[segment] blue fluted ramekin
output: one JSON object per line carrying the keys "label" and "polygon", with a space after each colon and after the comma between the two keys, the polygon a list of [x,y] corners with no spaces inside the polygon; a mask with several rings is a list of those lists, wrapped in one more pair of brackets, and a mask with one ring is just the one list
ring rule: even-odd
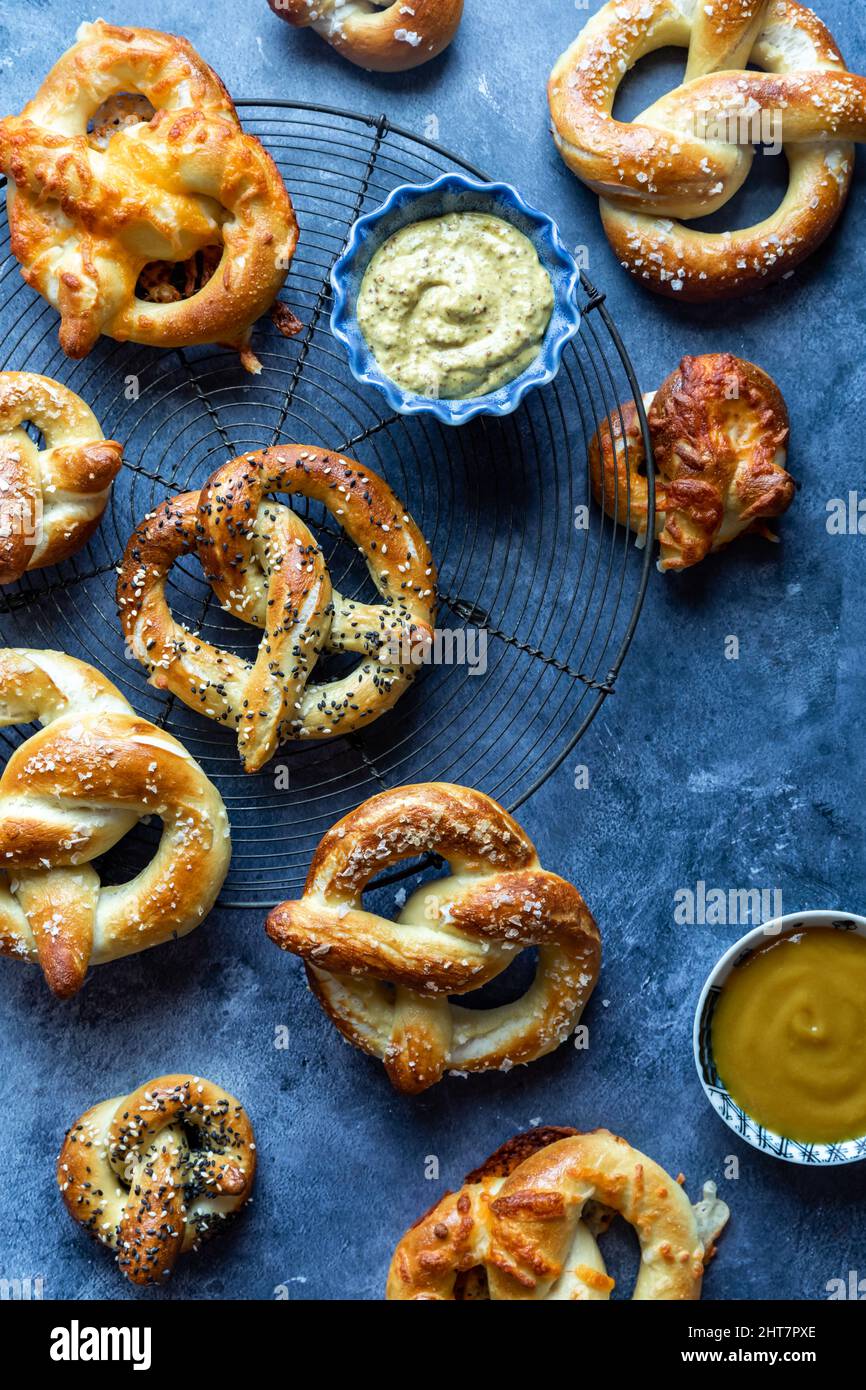
{"label": "blue fluted ramekin", "polygon": [[[379,208],[359,218],[352,227],[347,244],[331,270],[333,301],[331,328],[334,336],[346,346],[351,371],[358,381],[379,387],[392,409],[403,414],[431,413],[444,424],[459,425],[481,414],[503,416],[514,411],[528,391],[551,382],[558,371],[565,346],[576,334],[581,323],[576,295],[579,273],[575,262],[562,243],[555,223],[546,215],[528,205],[512,186],[500,183],[482,183],[460,174],[446,174],[427,185],[399,185]],[[489,394],[467,399],[442,399],[423,396],[403,389],[382,372],[357,323],[356,306],[362,279],[372,256],[389,237],[408,224],[452,212],[482,211],[510,222],[532,242],[554,288],[554,307],[538,356],[520,375]]]}

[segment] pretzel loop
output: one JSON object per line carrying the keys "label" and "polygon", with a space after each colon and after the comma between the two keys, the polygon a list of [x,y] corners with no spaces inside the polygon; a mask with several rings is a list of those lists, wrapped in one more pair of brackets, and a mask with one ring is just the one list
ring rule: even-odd
{"label": "pretzel loop", "polygon": [[[734,0],[707,5],[689,0],[609,0],[555,65],[548,86],[554,139],[566,164],[600,196],[604,230],[623,266],[652,290],[690,300],[747,294],[789,273],[826,238],[844,206],[852,178],[853,142],[866,140],[866,80],[847,71],[832,36],[812,11],[793,0]],[[772,143],[780,133],[791,170],[787,194],[775,214],[753,227],[717,234],[685,226],[682,221],[706,216],[725,206],[744,183],[752,164],[754,142]],[[670,45],[689,49],[685,83],[626,124],[612,118],[614,100],[624,76],[643,56]],[[747,62],[765,71],[746,71]]]}
{"label": "pretzel loop", "polygon": [[636,1300],[695,1300],[700,1298],[705,1266],[714,1255],[714,1242],[729,1218],[728,1208],[716,1198],[714,1185],[706,1184],[704,1200],[693,1206],[677,1181],[651,1159],[605,1129],[586,1133],[550,1126],[514,1137],[468,1177],[459,1192],[445,1195],[401,1240],[392,1259],[387,1288],[387,1299],[433,1301],[461,1299],[589,1301],[607,1300],[614,1286],[595,1239],[617,1213],[633,1226],[641,1246],[641,1263],[632,1297]]}
{"label": "pretzel loop", "polygon": [[[491,799],[467,788],[435,783],[398,788],[369,800],[326,833],[314,856],[302,898],[272,910],[265,929],[277,945],[304,958],[310,987],[345,1037],[384,1062],[392,1083],[400,1090],[417,1093],[435,1083],[447,1071],[506,1070],[552,1051],[577,1024],[597,978],[600,956],[599,932],[581,896],[570,884],[541,868],[534,847],[520,827]],[[362,890],[373,877],[398,862],[432,851],[444,857],[451,874],[416,890],[394,921],[364,910]],[[449,999],[479,988],[505,970],[523,948],[538,946],[536,979],[519,1001],[486,1010],[458,1007]]]}
{"label": "pretzel loop", "polygon": [[66,1207],[75,1220],[116,1253],[119,1269],[135,1284],[161,1283],[171,1272],[180,1254],[196,1249],[241,1208],[250,1195],[256,1169],[255,1143],[249,1118],[237,1099],[201,1077],[171,1075],[152,1080],[126,1096],[116,1097],[91,1108],[69,1130],[58,1160],[57,1177]]}
{"label": "pretzel loop", "polygon": [[[414,677],[413,648],[432,637],[435,614],[435,571],[425,539],[383,480],[345,456],[296,445],[239,456],[219,469],[198,493],[188,493],[162,505],[139,526],[128,544],[118,583],[118,602],[124,631],[135,655],[152,670],[151,680],[210,717],[235,726],[246,770],[258,770],[285,738],[324,738],[352,731],[392,707]],[[190,633],[172,616],[165,594],[166,578],[176,557],[196,549],[207,579],[225,610],[264,632],[253,664]],[[323,504],[362,553],[382,604],[358,603],[333,590],[322,552],[302,519],[284,505],[267,500],[271,492],[302,495]],[[311,678],[320,654],[337,651],[358,653],[362,659],[348,675],[314,684]]]}
{"label": "pretzel loop", "polygon": [[[273,304],[297,242],[297,223],[275,164],[258,141],[244,132],[222,83],[185,40],[147,29],[124,29],[98,22],[80,26],[77,43],[59,60],[22,114],[0,122],[0,168],[9,175],[9,205],[12,246],[26,280],[60,311],[60,346],[72,358],[87,355],[101,333],[164,348],[216,341],[239,347],[250,370],[261,370],[249,347],[250,325]],[[213,274],[189,297],[170,296],[171,302],[148,302],[136,294],[140,275],[149,262],[178,263],[214,246],[222,249]],[[128,92],[141,93],[153,114],[133,108],[105,142],[88,129],[105,101]]]}
{"label": "pretzel loop", "polygon": [[[220,795],[179,742],[135,714],[114,686],[92,668],[60,653],[6,649],[0,652],[0,724],[10,725],[37,717],[46,727],[17,747],[0,777],[0,953],[39,962],[50,988],[61,998],[77,993],[90,966],[147,948],[194,929],[212,906],[227,873],[230,850],[228,822]],[[140,818],[155,815],[162,819],[163,833],[154,858],[128,883],[103,888],[91,862],[114,846]]]}

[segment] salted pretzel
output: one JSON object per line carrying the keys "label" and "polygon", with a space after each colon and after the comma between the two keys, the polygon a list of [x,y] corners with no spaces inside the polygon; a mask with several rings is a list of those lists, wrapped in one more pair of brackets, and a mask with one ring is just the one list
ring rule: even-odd
{"label": "salted pretzel", "polygon": [[[221,796],[183,746],[169,734],[137,716],[118,690],[97,669],[59,652],[0,648],[0,727],[39,721],[44,727],[20,745],[6,763],[0,781],[0,954],[40,964],[51,991],[63,999],[79,991],[89,967],[155,946],[196,928],[213,905],[227,872],[230,852],[229,826]],[[153,860],[126,884],[103,886],[91,862],[116,844],[141,818],[160,816],[164,829]]]}
{"label": "salted pretzel", "polygon": [[399,71],[416,67],[434,58],[450,44],[459,26],[463,10],[463,0],[268,0],[274,13],[296,27],[311,27],[343,56],[365,69],[380,71]]}
{"label": "salted pretzel", "polygon": [[[108,500],[111,483],[122,464],[122,446],[114,440],[106,440],[92,411],[78,396],[61,384],[45,376],[23,372],[0,372],[0,585],[16,581],[27,571],[58,563],[78,551],[95,532]],[[28,422],[41,433],[45,447],[40,449],[24,428]]]}
{"label": "salted pretzel", "polygon": [[57,1164],[57,1179],[68,1213],[98,1240],[116,1252],[118,1267],[134,1285],[160,1284],[170,1275],[180,1255],[199,1248],[239,1212],[250,1196],[256,1168],[256,1147],[249,1117],[239,1101],[214,1083],[194,1075],[166,1075],[145,1083],[132,1093],[101,1102],[83,1114],[67,1133]]}
{"label": "salted pretzel", "polygon": [[[541,868],[535,848],[521,827],[492,799],[475,790],[440,782],[399,787],[373,797],[338,822],[323,838],[314,854],[302,898],[275,907],[266,921],[266,933],[281,948],[304,958],[310,987],[341,1033],[352,1043],[383,1061],[392,1084],[403,1092],[422,1092],[447,1073],[507,1069],[552,1052],[577,1025],[600,972],[599,931],[581,895],[570,883]],[[432,851],[444,857],[451,874],[415,890],[395,921],[364,910],[361,893],[372,878],[392,864]],[[487,1010],[461,1008],[448,999],[479,988],[503,972],[524,948],[538,946],[538,964],[533,984],[518,1001]]]}
{"label": "salted pretzel", "polygon": [[[250,346],[251,324],[271,306],[284,279],[298,238],[292,205],[275,165],[258,140],[243,131],[232,103],[219,78],[185,39],[153,30],[112,26],[101,21],[79,26],[76,43],[59,59],[21,115],[0,120],[0,169],[9,176],[8,198],[12,248],[24,276],[61,314],[60,344],[69,357],[85,357],[101,334],[167,349],[214,342],[236,347],[249,370],[261,370]],[[217,266],[195,293],[174,302],[149,302],[143,295],[149,267],[187,262],[214,247],[221,248]],[[102,108],[122,95],[144,96],[149,106],[128,107],[107,140]]]}
{"label": "salted pretzel", "polygon": [[[600,197],[604,231],[623,266],[645,286],[666,295],[695,301],[745,295],[789,274],[828,236],[846,201],[853,171],[854,141],[866,141],[866,79],[849,73],[831,34],[811,9],[792,0],[611,0],[598,11],[553,68],[548,88],[554,139],[567,165]],[[777,212],[750,228],[712,234],[682,223],[721,210],[742,186],[752,166],[754,142],[771,143],[780,135],[789,166],[789,189]],[[689,48],[684,83],[629,122],[615,121],[611,112],[623,76],[644,56],[667,45]],[[765,71],[745,70],[750,63]]]}
{"label": "salted pretzel", "polygon": [[[332,738],[358,729],[391,708],[416,675],[418,649],[432,640],[435,615],[435,570],[425,539],[384,480],[352,459],[312,447],[293,445],[242,455],[221,466],[200,491],[179,495],[147,516],[130,538],[119,572],[117,595],[122,626],[133,654],[151,670],[151,683],[170,692],[201,713],[237,729],[239,750],[247,772],[259,769],[286,738]],[[207,578],[224,609],[264,632],[253,664],[190,633],[173,618],[165,593],[166,578],[176,558],[196,550]],[[274,492],[301,495],[322,503],[362,553],[382,603],[373,605],[350,600],[333,589],[323,554],[306,525],[290,507],[267,499]],[[356,652],[363,658],[349,674],[318,684],[311,679],[318,657],[325,652]]]}
{"label": "salted pretzel", "polygon": [[469,1301],[474,1299],[588,1301],[608,1300],[614,1287],[596,1240],[617,1213],[633,1226],[641,1246],[641,1262],[632,1296],[634,1300],[699,1300],[705,1267],[715,1252],[714,1242],[729,1219],[728,1207],[717,1198],[715,1185],[707,1182],[702,1201],[693,1207],[680,1184],[655,1162],[604,1128],[583,1134],[571,1128],[542,1127],[514,1137],[468,1177],[459,1192],[447,1194],[403,1236],[392,1259],[385,1296],[390,1300]]}
{"label": "salted pretzel", "polygon": [[[685,358],[657,391],[644,396],[657,473],[655,532],[660,541],[659,570],[681,570],[692,566],[748,531],[776,540],[766,522],[785,513],[795,496],[795,483],[786,469],[789,420],[786,404],[775,382],[760,367],[726,353]],[[609,516],[623,520],[645,541],[648,521],[648,494],[644,443],[636,404],[629,400],[604,421],[590,442],[589,459],[593,491]]]}

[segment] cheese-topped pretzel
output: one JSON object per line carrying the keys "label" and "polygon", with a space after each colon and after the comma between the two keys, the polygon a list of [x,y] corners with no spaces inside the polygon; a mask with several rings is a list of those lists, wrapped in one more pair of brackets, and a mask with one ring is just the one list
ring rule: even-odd
{"label": "cheese-topped pretzel", "polygon": [[[122,465],[122,446],[114,440],[106,440],[92,411],[80,398],[63,385],[47,377],[29,372],[0,372],[0,585],[18,580],[25,571],[58,563],[82,548],[98,526],[109,497],[111,482]],[[41,432],[45,446],[41,450],[23,427],[28,422]]]}
{"label": "cheese-topped pretzel", "polygon": [[256,1167],[256,1147],[249,1118],[240,1102],[215,1084],[195,1075],[167,1075],[149,1081],[128,1095],[117,1096],[91,1107],[68,1131],[57,1163],[57,1179],[68,1213],[103,1244],[116,1252],[118,1267],[133,1284],[161,1283],[169,1276],[179,1256],[195,1249],[222,1229],[250,1198]]}
{"label": "cheese-topped pretzel", "polygon": [[[576,1026],[597,980],[600,963],[599,931],[580,893],[569,882],[541,868],[534,846],[522,829],[494,800],[475,790],[442,782],[399,787],[371,798],[336,824],[323,838],[314,854],[301,900],[286,902],[271,911],[265,927],[273,942],[305,959],[310,987],[346,1039],[383,1061],[392,1084],[404,1092],[420,1092],[438,1081],[446,1071],[508,1070],[553,1051]],[[361,894],[371,879],[391,865],[431,851],[445,858],[451,874],[415,890],[394,922],[364,909]],[[461,1008],[448,999],[477,989],[500,974],[525,947],[538,946],[537,970],[532,985],[518,1001],[486,1010]]]}
{"label": "cheese-topped pretzel", "polygon": [[463,0],[268,0],[273,11],[295,27],[311,27],[343,56],[363,68],[380,71],[398,71],[416,67],[435,57],[449,45],[458,28],[463,13]]}
{"label": "cheese-topped pretzel", "polygon": [[680,1184],[651,1159],[605,1129],[582,1133],[567,1128],[545,1127],[514,1137],[468,1177],[459,1192],[445,1195],[401,1240],[391,1262],[386,1295],[389,1300],[465,1300],[469,1299],[591,1301],[608,1300],[614,1287],[595,1238],[617,1213],[633,1226],[641,1246],[641,1263],[632,1296],[634,1300],[699,1300],[705,1266],[715,1253],[714,1242],[729,1218],[728,1207],[716,1197],[715,1185],[706,1183],[702,1201],[693,1207]]}
{"label": "cheese-topped pretzel", "polygon": [[[101,334],[163,348],[215,342],[238,347],[251,371],[261,369],[249,346],[251,324],[271,306],[283,281],[298,238],[292,204],[273,161],[256,138],[244,133],[224,85],[186,40],[150,29],[117,27],[99,21],[79,27],[76,44],[59,59],[21,115],[0,121],[0,168],[7,174],[11,243],[25,279],[60,312],[60,346],[72,358],[87,355]],[[222,251],[213,274],[190,297],[172,302],[149,302],[136,291],[143,270],[154,263],[180,263],[215,245]],[[120,94],[143,95],[153,110],[152,119],[121,119],[105,144],[99,109]],[[92,137],[87,127],[96,117],[98,129]]]}
{"label": "cheese-topped pretzel", "polygon": [[[554,138],[567,165],[600,196],[604,229],[623,267],[651,290],[693,301],[745,295],[789,273],[828,236],[846,201],[853,171],[853,142],[866,140],[866,79],[849,73],[831,34],[811,10],[793,0],[611,0],[599,10],[553,68],[548,89]],[[782,140],[790,173],[788,192],[776,212],[752,227],[719,234],[682,225],[723,208],[744,183],[752,164],[754,143],[771,143]],[[624,75],[644,56],[667,45],[690,50],[684,83],[629,122],[614,120],[611,110]],[[765,71],[746,70],[750,63]]]}
{"label": "cheese-topped pretzel", "polygon": [[[90,966],[140,951],[191,931],[210,911],[227,873],[230,853],[229,827],[222,798],[179,741],[136,714],[115,687],[95,669],[60,652],[0,649],[0,726],[39,721],[45,727],[16,748],[0,776],[0,953],[40,964],[49,987],[60,997],[69,997],[79,990]],[[112,848],[142,817],[160,816],[164,829],[154,859],[126,884],[103,886],[91,861]]]}
{"label": "cheese-topped pretzel", "polygon": [[[435,611],[435,572],[428,546],[415,523],[383,480],[351,458],[295,444],[239,456],[220,468],[198,493],[187,493],[165,503],[143,521],[131,537],[120,569],[117,592],[121,622],[132,651],[152,672],[151,681],[202,713],[237,729],[240,753],[247,771],[258,770],[286,738],[329,738],[353,731],[390,709],[414,678],[418,645],[432,640]],[[194,549],[223,608],[264,631],[256,661],[252,664],[189,633],[172,615],[165,594],[166,578],[176,558]],[[320,549],[304,522],[289,507],[266,500],[274,492],[296,493],[322,503],[362,553],[382,603],[373,605],[350,600],[334,590]],[[353,652],[363,658],[348,675],[317,684],[310,678],[322,652]]]}
{"label": "cheese-topped pretzel", "polygon": [[[795,485],[786,468],[789,420],[786,404],[776,384],[760,367],[726,353],[682,358],[682,362],[657,391],[644,396],[657,473],[655,532],[660,541],[659,570],[683,570],[750,530],[775,540],[765,523],[783,514],[794,499]],[[609,516],[622,520],[628,511],[628,525],[641,538],[646,538],[648,493],[643,439],[636,404],[629,400],[604,421],[590,442],[589,457],[593,491]]]}

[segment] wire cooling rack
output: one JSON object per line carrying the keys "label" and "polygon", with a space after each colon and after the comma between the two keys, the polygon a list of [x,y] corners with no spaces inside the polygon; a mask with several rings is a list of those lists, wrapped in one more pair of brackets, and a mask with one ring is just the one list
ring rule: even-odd
{"label": "wire cooling rack", "polygon": [[[296,102],[238,101],[244,126],[272,152],[294,201],[302,235],[282,296],[304,327],[287,341],[265,320],[256,328],[254,346],[265,370],[256,378],[243,372],[234,354],[211,347],[159,352],[105,340],[82,362],[68,361],[58,348],[56,313],[23,283],[9,245],[8,220],[0,217],[0,367],[44,373],[70,386],[92,406],[106,435],[124,442],[126,462],[95,540],[61,567],[32,572],[0,592],[0,635],[4,644],[61,649],[105,671],[138,711],[180,738],[220,788],[232,822],[233,858],[221,903],[235,907],[268,906],[301,887],[314,846],[331,823],[375,792],[401,783],[434,779],[473,784],[514,810],[561,764],[612,691],[637,622],[648,577],[651,547],[635,555],[627,523],[630,498],[621,497],[618,520],[607,519],[591,498],[586,446],[598,422],[639,391],[627,354],[599,293],[582,277],[583,323],[556,380],[504,420],[482,419],[458,430],[390,413],[379,393],[355,383],[329,330],[329,273],[353,222],[403,182],[426,182],[451,169],[486,176],[438,146],[379,119]],[[147,684],[144,670],[125,652],[114,605],[115,570],[135,523],[166,497],[200,485],[229,456],[281,442],[305,442],[349,453],[385,477],[411,511],[431,545],[440,572],[440,628],[484,630],[487,663],[429,665],[393,710],[361,733],[324,743],[289,744],[257,775],[242,773],[233,734]],[[192,557],[173,569],[168,594],[176,618],[214,643],[252,657],[259,634],[223,613]],[[375,598],[358,557],[316,505],[292,499],[323,545],[335,587],[349,597]],[[102,868],[103,877],[126,878],[151,857],[159,826],[133,831]],[[33,729],[3,730],[3,757]]]}

